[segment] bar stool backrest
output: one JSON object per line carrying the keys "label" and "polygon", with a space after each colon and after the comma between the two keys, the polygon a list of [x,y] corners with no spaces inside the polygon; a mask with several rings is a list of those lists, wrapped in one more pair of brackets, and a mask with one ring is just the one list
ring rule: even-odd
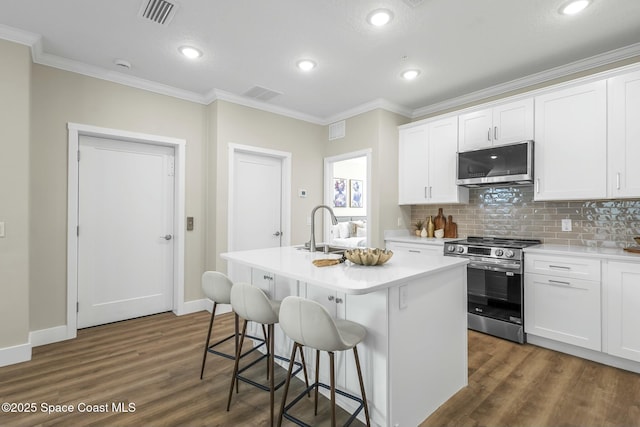
{"label": "bar stool backrest", "polygon": [[311,348],[324,351],[341,351],[353,347],[344,341],[338,329],[334,320],[325,307],[314,301],[295,296],[288,296],[282,302],[280,310],[280,326],[287,336],[298,343]]}
{"label": "bar stool backrest", "polygon": [[224,274],[216,271],[205,271],[202,276],[202,288],[205,295],[208,299],[220,304],[231,304],[230,293],[234,283]]}
{"label": "bar stool backrest", "polygon": [[269,299],[263,291],[259,288],[247,283],[236,283],[231,290],[231,304],[234,311],[241,317],[247,320],[265,324],[273,324],[278,323],[278,312],[274,311],[274,307]]}

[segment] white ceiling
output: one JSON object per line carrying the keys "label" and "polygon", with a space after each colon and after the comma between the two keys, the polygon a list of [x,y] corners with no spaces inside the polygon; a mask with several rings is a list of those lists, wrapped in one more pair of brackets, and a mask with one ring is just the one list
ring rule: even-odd
{"label": "white ceiling", "polygon": [[[178,10],[168,26],[151,22],[138,16],[144,0],[2,0],[0,7],[0,37],[33,46],[33,61],[207,104],[216,99],[227,99],[315,122],[325,124],[374,107],[382,107],[413,117],[429,111],[429,106],[489,88],[499,92],[497,85],[535,75],[552,68],[559,72],[593,65],[583,59],[603,56],[608,61],[640,54],[640,0],[596,0],[581,14],[570,18],[557,12],[565,0],[172,0]],[[375,29],[365,22],[367,14],[380,6],[392,10],[395,16],[389,26]],[[255,85],[282,93],[265,103],[242,96]],[[178,46],[192,44],[205,52],[202,58],[193,62],[178,54]],[[319,67],[307,74],[297,71],[294,63],[300,58],[313,58]],[[400,71],[417,66],[423,72],[414,82],[402,81]],[[117,58],[129,61],[133,66],[127,71],[113,63]]]}

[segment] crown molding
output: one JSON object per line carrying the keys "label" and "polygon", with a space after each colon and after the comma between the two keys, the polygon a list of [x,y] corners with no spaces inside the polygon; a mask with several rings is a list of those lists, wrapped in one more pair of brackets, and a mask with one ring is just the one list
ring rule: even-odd
{"label": "crown molding", "polygon": [[585,71],[640,55],[640,43],[631,45],[570,63],[562,66],[557,67],[484,89],[413,110],[411,118],[415,118],[458,107],[467,104],[483,100],[490,97],[497,96],[513,91],[529,87],[556,79],[566,77],[573,74]]}
{"label": "crown molding", "polygon": [[7,26],[3,24],[0,24],[0,38],[9,41],[20,44],[26,45],[31,47],[40,41],[41,37],[40,35],[22,30]]}
{"label": "crown molding", "polygon": [[376,109],[381,109],[404,116],[408,118],[413,118],[413,111],[409,108],[395,104],[385,99],[380,98],[363,104],[361,104],[350,109],[329,117],[323,122],[326,125],[350,118],[360,114],[366,113]]}

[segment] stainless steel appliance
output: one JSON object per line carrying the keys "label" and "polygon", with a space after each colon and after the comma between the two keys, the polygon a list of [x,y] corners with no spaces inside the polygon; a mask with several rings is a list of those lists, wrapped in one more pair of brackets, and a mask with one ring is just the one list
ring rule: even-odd
{"label": "stainless steel appliance", "polygon": [[469,187],[477,187],[489,185],[516,185],[533,184],[533,172],[533,141],[524,141],[519,143],[501,145],[483,149],[458,153],[457,162],[457,185]]}
{"label": "stainless steel appliance", "polygon": [[444,255],[468,258],[470,262],[467,267],[468,321],[468,328],[486,333],[520,343],[525,343],[523,308],[524,258],[523,248],[541,243],[541,240],[485,237],[470,237],[466,239],[447,242],[444,246]]}

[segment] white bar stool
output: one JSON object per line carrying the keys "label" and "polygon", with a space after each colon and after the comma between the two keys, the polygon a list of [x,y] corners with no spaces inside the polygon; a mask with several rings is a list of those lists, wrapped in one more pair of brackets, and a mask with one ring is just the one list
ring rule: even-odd
{"label": "white bar stool", "polygon": [[[239,370],[240,357],[236,357],[229,394],[227,408],[229,412],[234,385],[237,391],[237,381],[243,381],[261,389],[270,392],[270,413],[271,427],[274,423],[274,392],[284,384],[286,380],[282,380],[279,384],[274,384],[274,358],[289,362],[289,359],[274,354],[274,325],[279,322],[280,301],[270,300],[261,289],[247,283],[236,283],[232,288],[230,294],[231,305],[236,314],[244,319],[239,346],[236,353],[241,354],[248,322],[253,321],[267,326],[267,353]],[[268,358],[267,377],[270,386],[263,385],[241,375],[246,370],[264,358]],[[308,387],[308,381],[304,356],[301,356],[302,364],[290,359],[289,375],[295,364],[298,368],[295,373],[304,370],[305,381]]]}
{"label": "white bar stool", "polygon": [[[235,332],[228,336],[210,345],[211,336],[216,312],[218,304],[231,304],[230,295],[233,283],[227,276],[222,273],[215,271],[207,271],[203,273],[201,285],[204,293],[207,298],[213,301],[213,307],[210,320],[207,338],[205,345],[200,377],[202,380],[208,352],[225,358],[234,360],[238,349],[239,337],[239,317],[235,313]],[[215,347],[231,339],[235,338],[234,354],[230,354],[215,350]],[[266,344],[266,332],[263,327],[265,339],[261,339],[256,337],[249,337],[255,340],[262,341],[260,345],[253,348],[241,355],[242,358],[262,345]]]}
{"label": "white bar stool", "polygon": [[[366,330],[363,326],[355,322],[339,319],[334,319],[322,305],[314,301],[294,296],[288,296],[282,301],[280,311],[280,325],[285,334],[294,341],[294,345],[291,357],[293,361],[298,348],[303,354],[302,347],[305,346],[316,350],[316,360],[315,383],[310,386],[287,405],[286,401],[292,373],[292,364],[289,368],[277,426],[281,426],[283,417],[301,426],[309,425],[287,413],[299,400],[313,388],[315,388],[315,415],[317,415],[318,395],[319,386],[330,390],[332,410],[331,415],[331,426],[336,427],[336,414],[335,393],[339,394],[360,403],[345,425],[350,425],[360,412],[364,408],[366,425],[370,427],[370,420],[364,385],[356,346],[366,337]],[[334,352],[353,349],[361,393],[361,398],[335,388],[335,371]],[[320,351],[328,352],[330,363],[330,386],[319,382],[319,367]]]}

